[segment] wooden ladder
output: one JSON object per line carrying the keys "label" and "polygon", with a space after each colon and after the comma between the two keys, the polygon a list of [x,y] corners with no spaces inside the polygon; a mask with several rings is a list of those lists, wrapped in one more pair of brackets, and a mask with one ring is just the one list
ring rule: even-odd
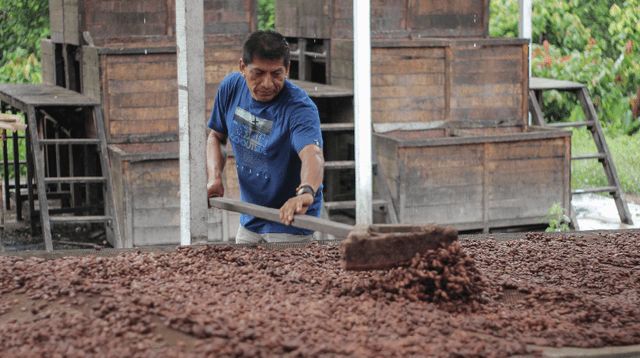
{"label": "wooden ladder", "polygon": [[[392,224],[399,224],[384,174],[381,168],[376,148],[372,142],[372,175],[375,189],[372,205],[373,209],[383,212],[385,223]],[[355,169],[355,160],[326,160],[324,168],[325,172],[325,190],[330,192],[336,190],[330,186],[337,184],[335,179],[331,179],[331,172],[336,172]],[[332,212],[343,210],[352,210],[356,208],[356,200],[332,200],[323,202],[323,218],[329,219]],[[331,132],[341,132],[353,136],[354,134],[354,123],[323,123],[320,130],[325,134]],[[330,143],[325,143],[325,148]],[[352,182],[355,183],[355,177]]]}
{"label": "wooden ladder", "polygon": [[[29,132],[31,140],[31,151],[34,161],[37,196],[40,218],[46,251],[53,251],[52,236],[52,225],[67,223],[75,224],[88,223],[101,223],[105,225],[105,233],[108,241],[116,248],[122,248],[122,241],[117,218],[113,184],[111,175],[105,131],[101,109],[99,105],[87,107],[87,112],[91,112],[94,121],[97,138],[57,138],[47,138],[44,129],[44,123],[49,115],[43,111],[37,113],[33,107],[29,107],[28,120]],[[56,154],[54,165],[59,169],[55,170],[46,170],[53,165],[49,162],[44,160],[44,154],[51,146],[57,151],[58,146],[68,146],[70,154],[72,146],[82,146],[86,150],[93,148],[99,157],[101,174],[86,176],[73,176],[73,164],[69,170],[69,176],[64,177],[60,176],[60,156]],[[60,192],[50,189],[65,184],[72,186],[78,184],[84,184],[88,188],[89,184],[97,184],[102,187],[103,199],[101,214],[96,215],[86,207],[77,207],[54,209],[49,209],[48,199],[59,196]],[[74,216],[61,215],[73,212]]]}
{"label": "wooden ladder", "polygon": [[[551,85],[534,84],[533,81],[530,85],[529,98],[529,106],[532,117],[532,123],[540,126],[560,128],[577,127],[581,127],[585,126],[590,130],[598,151],[597,153],[586,155],[572,156],[571,160],[578,160],[597,159],[603,166],[608,182],[609,186],[585,189],[578,189],[572,190],[572,194],[595,193],[608,193],[613,196],[620,218],[622,223],[632,225],[633,223],[615,167],[599,121],[589,93],[585,85],[577,83],[565,81],[556,81],[550,80]],[[585,115],[586,121],[548,124],[544,120],[541,108],[542,91],[546,89],[553,89],[572,92],[576,94],[579,100]],[[578,226],[574,216],[572,220],[576,226]],[[553,83],[558,83],[559,86],[553,87]]]}

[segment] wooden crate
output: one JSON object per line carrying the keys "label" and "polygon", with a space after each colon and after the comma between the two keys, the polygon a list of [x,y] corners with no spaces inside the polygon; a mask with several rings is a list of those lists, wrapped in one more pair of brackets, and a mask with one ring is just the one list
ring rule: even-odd
{"label": "wooden crate", "polygon": [[[154,245],[180,244],[179,149],[177,142],[161,143],[113,144],[108,147],[116,198],[120,198],[117,202],[117,213],[125,247],[132,247]],[[209,241],[223,241],[222,230],[222,214],[220,210],[209,210],[208,227]]]}
{"label": "wooden crate", "polygon": [[525,130],[514,128],[478,129],[466,131],[439,129],[419,131],[395,131],[383,134],[374,133],[374,140],[399,220],[403,223],[436,223],[453,226],[460,230],[471,230],[541,224],[549,209],[556,202],[560,202],[569,214],[571,197],[570,184],[571,131],[549,130],[537,127],[530,127]]}
{"label": "wooden crate", "polygon": [[[449,126],[461,128],[519,126],[526,122],[528,79],[528,41],[521,39],[435,39],[379,41],[372,41],[372,123],[431,122],[436,127],[446,122]],[[330,75],[332,85],[353,89],[353,40],[335,40],[331,42],[332,57]]]}
{"label": "wooden crate", "polygon": [[[489,11],[489,0],[457,0],[453,1],[431,0],[377,0],[371,2],[371,38],[412,38],[435,37],[488,37]],[[314,38],[353,39],[353,0],[324,0],[318,1],[296,0],[275,0],[276,16],[276,29],[286,36]]]}
{"label": "wooden crate", "polygon": [[[126,47],[131,44],[140,43],[175,44],[175,0],[50,0],[51,40],[55,43],[63,43],[79,46],[87,43],[83,37],[83,32],[88,32],[96,45],[121,44]],[[251,0],[205,0],[203,5],[205,42],[217,38],[237,38],[241,40],[249,33],[257,29],[257,14],[256,3]]]}
{"label": "wooden crate", "polygon": [[[139,48],[129,48],[93,47],[83,46],[82,51],[82,92],[91,98],[101,101],[104,114],[107,139],[109,143],[178,141],[178,96],[176,50],[175,46]],[[220,83],[230,73],[238,70],[238,59],[242,56],[241,43],[225,43],[205,46],[206,112],[209,116]]]}

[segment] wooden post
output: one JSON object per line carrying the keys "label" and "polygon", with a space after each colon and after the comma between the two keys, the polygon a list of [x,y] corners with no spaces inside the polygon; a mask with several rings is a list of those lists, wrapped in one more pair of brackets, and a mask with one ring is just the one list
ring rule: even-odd
{"label": "wooden post", "polygon": [[208,214],[206,192],[206,160],[205,156],[206,140],[206,133],[204,57],[204,33],[203,0],[176,0],[177,69],[178,73],[180,158],[180,190],[181,212],[181,245],[188,245],[192,243],[206,241],[208,237],[207,223],[208,219]]}
{"label": "wooden post", "polygon": [[353,10],[354,24],[354,73],[355,135],[356,185],[356,225],[371,225],[373,220],[372,205],[372,160],[371,156],[372,150],[371,109],[371,51],[370,28],[370,2],[366,0],[354,0]]}

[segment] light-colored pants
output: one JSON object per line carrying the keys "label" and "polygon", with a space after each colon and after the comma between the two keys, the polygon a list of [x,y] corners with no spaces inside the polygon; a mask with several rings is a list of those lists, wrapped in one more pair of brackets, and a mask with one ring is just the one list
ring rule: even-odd
{"label": "light-colored pants", "polygon": [[236,244],[266,243],[287,242],[310,242],[314,240],[314,234],[304,235],[299,235],[284,233],[265,233],[263,234],[255,233],[246,229],[240,224],[238,231],[236,235]]}

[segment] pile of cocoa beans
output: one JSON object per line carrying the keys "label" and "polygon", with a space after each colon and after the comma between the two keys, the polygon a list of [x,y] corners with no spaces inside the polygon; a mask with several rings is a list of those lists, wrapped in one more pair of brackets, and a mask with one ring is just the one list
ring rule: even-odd
{"label": "pile of cocoa beans", "polygon": [[465,241],[417,256],[402,266],[388,271],[350,272],[341,269],[339,246],[311,244],[303,248],[273,249],[221,246],[179,247],[171,253],[127,252],[114,257],[88,256],[47,259],[0,256],[0,351],[3,357],[39,356],[44,357],[271,357],[276,356],[299,357],[373,356],[388,357],[506,357],[518,354],[541,353],[531,345],[559,347],[596,347],[640,344],[640,233],[633,231],[582,237],[577,233],[560,236],[529,232],[523,240],[497,241],[488,236]]}

